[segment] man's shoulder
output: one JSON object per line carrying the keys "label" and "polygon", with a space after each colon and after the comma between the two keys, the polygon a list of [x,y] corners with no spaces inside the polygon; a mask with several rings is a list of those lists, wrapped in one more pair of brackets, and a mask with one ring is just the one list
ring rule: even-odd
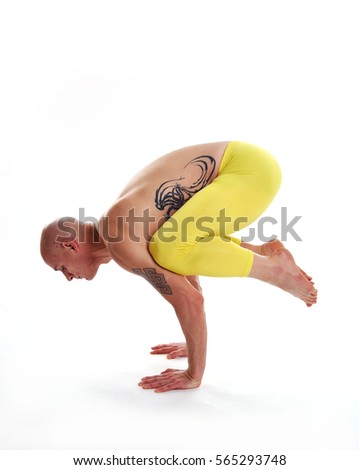
{"label": "man's shoulder", "polygon": [[98,227],[100,236],[106,245],[110,243],[115,243],[120,241],[123,239],[123,235],[125,222],[125,218],[124,216],[116,205],[115,203],[110,209],[103,214],[99,220]]}
{"label": "man's shoulder", "polygon": [[107,247],[109,252],[114,260],[122,267],[125,269],[136,264],[136,261],[148,253],[148,240],[138,236],[130,230],[126,214],[125,216],[120,212],[110,210],[100,218],[98,226],[100,237]]}

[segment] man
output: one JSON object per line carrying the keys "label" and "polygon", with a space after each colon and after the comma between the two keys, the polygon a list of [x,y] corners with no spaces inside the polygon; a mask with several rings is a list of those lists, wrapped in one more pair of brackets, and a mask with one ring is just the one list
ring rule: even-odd
{"label": "man", "polygon": [[152,347],[154,354],[167,354],[169,358],[188,356],[188,370],[169,369],[156,376],[144,377],[139,384],[145,389],[153,389],[157,392],[198,387],[201,383],[205,367],[207,339],[204,300],[198,278],[199,275],[222,277],[226,276],[251,277],[277,286],[302,300],[308,307],[316,303],[317,293],[311,278],[298,267],[289,251],[277,240],[254,246],[230,235],[250,224],[260,216],[273,199],[280,185],[281,173],[276,160],[267,152],[253,145],[234,141],[203,144],[179,149],[156,160],[145,168],[130,181],[113,204],[97,223],[82,223],[74,219],[58,219],[44,228],[41,238],[41,254],[48,265],[64,274],[67,279],[93,279],[100,265],[113,260],[124,269],[146,279],[173,306],[187,342]]}

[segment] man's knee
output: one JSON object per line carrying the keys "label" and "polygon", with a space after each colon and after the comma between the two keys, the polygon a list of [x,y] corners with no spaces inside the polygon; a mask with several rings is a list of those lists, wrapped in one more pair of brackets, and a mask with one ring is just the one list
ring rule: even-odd
{"label": "man's knee", "polygon": [[278,191],[281,185],[282,178],[282,174],[281,169],[277,161],[273,158],[273,160],[271,163],[271,168],[269,181],[269,185],[271,193],[272,198],[274,198]]}

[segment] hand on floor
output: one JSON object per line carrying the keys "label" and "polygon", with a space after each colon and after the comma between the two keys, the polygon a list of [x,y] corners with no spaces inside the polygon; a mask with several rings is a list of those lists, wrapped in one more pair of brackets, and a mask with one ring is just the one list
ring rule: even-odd
{"label": "hand on floor", "polygon": [[142,378],[138,385],[145,389],[155,389],[155,392],[159,393],[168,391],[173,390],[186,389],[190,389],[195,388],[200,386],[200,381],[196,380],[191,377],[187,371],[175,369],[167,369],[160,374],[153,376],[149,376]]}
{"label": "hand on floor", "polygon": [[172,359],[180,357],[186,357],[188,356],[186,343],[170,343],[168,344],[162,344],[155,346],[150,349],[152,349],[151,354],[167,354],[167,359]]}

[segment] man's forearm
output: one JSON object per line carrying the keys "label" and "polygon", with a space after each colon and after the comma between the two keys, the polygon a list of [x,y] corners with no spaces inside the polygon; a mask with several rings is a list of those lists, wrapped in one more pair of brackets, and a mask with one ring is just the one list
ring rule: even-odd
{"label": "man's forearm", "polygon": [[186,299],[184,303],[175,308],[176,313],[186,339],[188,354],[188,373],[192,379],[201,382],[204,373],[206,360],[207,336],[206,320],[203,303],[203,299],[190,300]]}

